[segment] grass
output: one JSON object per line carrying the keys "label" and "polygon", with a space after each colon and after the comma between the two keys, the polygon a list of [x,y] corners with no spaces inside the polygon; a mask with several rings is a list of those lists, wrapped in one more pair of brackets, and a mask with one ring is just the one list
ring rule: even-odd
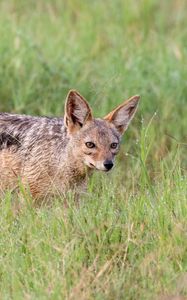
{"label": "grass", "polygon": [[97,116],[105,115],[125,98],[139,93],[142,99],[138,114],[126,134],[115,170],[108,176],[96,173],[90,181],[87,195],[82,198],[79,208],[75,204],[70,194],[68,208],[64,210],[61,200],[57,198],[51,208],[43,207],[36,209],[28,201],[18,216],[12,212],[13,196],[8,192],[0,203],[0,299],[160,299],[174,295],[187,296],[187,160],[186,156],[187,74],[186,64],[187,50],[187,24],[186,15],[187,5],[185,1],[128,0],[124,1],[82,1],[78,0],[62,1],[2,0],[0,4],[0,111],[45,115],[62,115],[65,96],[70,88],[76,88],[89,100]]}

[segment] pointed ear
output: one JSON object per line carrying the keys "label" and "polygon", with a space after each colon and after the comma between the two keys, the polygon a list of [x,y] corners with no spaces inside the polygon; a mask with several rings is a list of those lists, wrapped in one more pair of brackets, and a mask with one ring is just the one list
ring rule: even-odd
{"label": "pointed ear", "polygon": [[121,134],[125,133],[124,132],[128,127],[136,112],[140,96],[137,95],[132,97],[125,102],[107,115],[104,119],[109,122],[113,124],[119,132]]}
{"label": "pointed ear", "polygon": [[67,96],[65,106],[65,114],[64,118],[65,122],[65,126],[69,129],[70,132],[80,129],[85,123],[92,120],[93,119],[91,109],[86,101],[78,92],[74,90],[70,90]]}

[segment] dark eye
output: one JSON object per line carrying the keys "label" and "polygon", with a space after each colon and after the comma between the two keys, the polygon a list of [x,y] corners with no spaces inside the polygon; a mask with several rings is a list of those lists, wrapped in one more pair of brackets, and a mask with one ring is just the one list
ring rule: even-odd
{"label": "dark eye", "polygon": [[111,146],[112,149],[116,149],[118,147],[118,143],[112,143]]}
{"label": "dark eye", "polygon": [[96,145],[92,142],[86,142],[85,145],[89,148],[94,148],[95,146]]}

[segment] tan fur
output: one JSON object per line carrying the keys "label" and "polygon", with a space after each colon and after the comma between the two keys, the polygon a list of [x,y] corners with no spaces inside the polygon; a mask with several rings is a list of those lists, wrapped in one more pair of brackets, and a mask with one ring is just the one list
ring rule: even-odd
{"label": "tan fur", "polygon": [[5,149],[0,151],[0,166],[1,170],[0,175],[0,192],[1,192],[7,188],[14,189],[15,189],[18,183],[18,178],[21,172],[21,160],[18,153],[14,153],[11,151]]}
{"label": "tan fur", "polygon": [[19,180],[26,188],[28,187],[31,193],[34,198],[44,198],[54,195],[65,195],[68,190],[82,191],[84,185],[86,186],[87,179],[94,169],[106,171],[112,168],[115,156],[119,150],[119,146],[122,134],[126,130],[136,111],[139,98],[137,95],[133,97],[118,107],[103,119],[94,119],[90,107],[84,98],[77,92],[73,90],[68,93],[65,105],[65,118],[33,117],[29,116],[0,113],[0,190],[3,191],[8,188],[14,190],[18,185]]}

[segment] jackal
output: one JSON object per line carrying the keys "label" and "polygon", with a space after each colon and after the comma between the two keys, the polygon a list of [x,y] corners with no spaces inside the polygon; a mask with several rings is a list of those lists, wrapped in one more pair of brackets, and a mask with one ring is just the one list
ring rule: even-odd
{"label": "jackal", "polygon": [[139,96],[134,96],[119,106],[102,119],[93,117],[91,109],[89,105],[83,97],[75,90],[70,90],[67,96],[65,107],[65,114],[64,118],[37,117],[4,113],[0,113],[0,192],[8,189],[15,190],[18,186],[18,182],[22,182],[23,186],[28,186],[33,197],[38,198],[55,195],[64,194],[69,190],[84,186],[87,178],[94,169],[108,172],[113,166],[115,157],[119,150],[120,142],[122,136],[135,114],[139,100]]}

